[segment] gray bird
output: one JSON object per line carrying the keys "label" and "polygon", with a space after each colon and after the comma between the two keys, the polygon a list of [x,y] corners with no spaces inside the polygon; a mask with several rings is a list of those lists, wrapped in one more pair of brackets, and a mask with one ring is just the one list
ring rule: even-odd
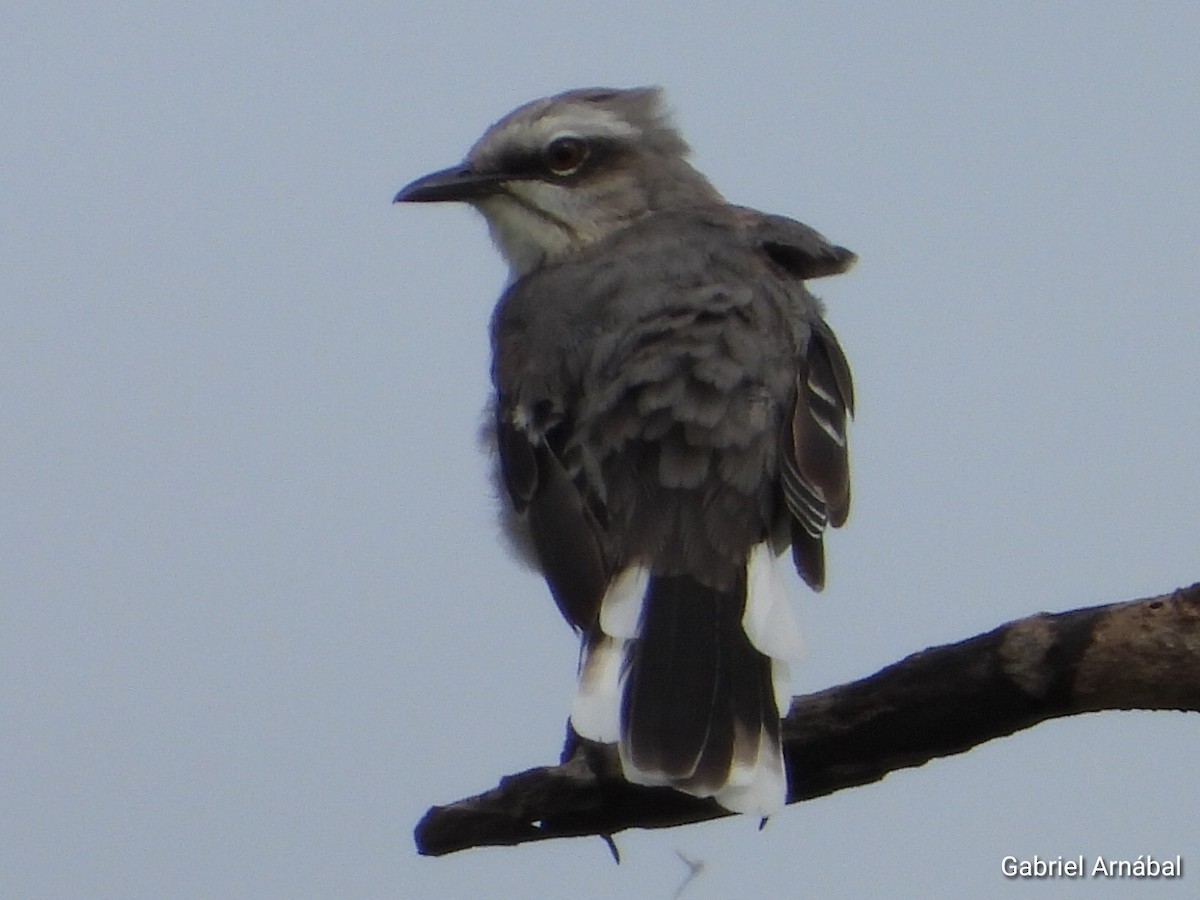
{"label": "gray bird", "polygon": [[687,160],[689,148],[669,119],[659,88],[575,90],[523,105],[490,127],[458,166],[417,179],[397,193],[396,202],[466,201],[482,213],[512,275],[492,317],[494,440],[505,530],[517,550],[541,571],[562,614],[582,637],[572,728],[582,739],[617,744],[625,779],[713,797],[727,809],[769,816],[786,802],[787,781],[780,741],[780,717],[788,702],[787,661],[799,651],[798,635],[776,559],[790,546],[796,570],[817,591],[824,583],[823,531],[846,521],[849,501],[846,423],[854,408],[850,366],[804,280],[848,271],[857,257],[801,223],[729,204]]}

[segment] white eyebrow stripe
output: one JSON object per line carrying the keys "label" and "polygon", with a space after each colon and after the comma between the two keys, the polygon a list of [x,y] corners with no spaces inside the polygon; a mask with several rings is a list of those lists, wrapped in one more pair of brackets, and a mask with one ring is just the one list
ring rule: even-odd
{"label": "white eyebrow stripe", "polygon": [[635,139],[641,135],[641,130],[609,110],[599,109],[586,110],[574,108],[540,118],[534,122],[530,131],[535,140],[540,143],[548,142],[557,136],[570,135],[582,137],[606,137],[626,139]]}

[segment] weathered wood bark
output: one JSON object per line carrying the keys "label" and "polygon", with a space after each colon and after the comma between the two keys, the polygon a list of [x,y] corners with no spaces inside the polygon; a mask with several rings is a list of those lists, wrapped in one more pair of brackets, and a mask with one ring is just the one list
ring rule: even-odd
{"label": "weathered wood bark", "polygon": [[[880,780],[891,771],[920,765],[1054,718],[1092,711],[1130,709],[1200,711],[1200,583],[1164,596],[1021,619],[961,642],[922,651],[859,681],[793,699],[782,737],[790,781],[789,803]],[[429,810],[416,828],[417,850],[424,855],[441,855],[476,846],[507,845],[559,837],[598,835],[608,838],[622,829],[669,827],[728,815],[714,803],[662,788],[630,786],[595,754],[578,753],[560,765],[532,769],[504,778],[492,791]]]}

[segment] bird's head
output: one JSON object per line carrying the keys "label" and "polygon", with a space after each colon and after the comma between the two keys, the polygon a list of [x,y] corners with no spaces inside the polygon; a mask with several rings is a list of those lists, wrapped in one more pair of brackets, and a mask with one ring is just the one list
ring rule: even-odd
{"label": "bird's head", "polygon": [[668,117],[658,88],[638,88],[629,90],[589,89],[572,91],[523,105],[490,127],[469,152],[463,164],[428,175],[407,185],[395,197],[396,202],[467,201],[486,217],[493,237],[515,278],[587,246],[651,212],[721,201],[720,195],[686,160],[689,148]]}

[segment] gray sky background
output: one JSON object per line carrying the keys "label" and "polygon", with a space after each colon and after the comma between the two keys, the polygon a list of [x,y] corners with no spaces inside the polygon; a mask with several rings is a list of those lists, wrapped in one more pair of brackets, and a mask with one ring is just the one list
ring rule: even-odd
{"label": "gray sky background", "polygon": [[[852,438],[855,504],[848,526],[829,540],[830,586],[819,599],[795,589],[810,652],[796,688],[805,692],[860,677],[925,646],[965,638],[1017,616],[1154,594],[1198,580],[1200,477],[1200,6],[1193,3],[991,4],[439,3],[16,4],[0,32],[0,230],[0,722],[0,897],[669,898],[687,873],[676,849],[707,863],[683,897],[1188,897],[1200,876],[1195,715],[1111,713],[1052,723],[866,787],[789,808],[760,833],[749,819],[619,836],[621,867],[597,838],[419,859],[410,831],[426,807],[490,788],[500,776],[555,758],[572,689],[576,647],[541,583],[501,550],[476,432],[487,391],[486,321],[505,274],[480,222],[464,209],[390,206],[394,191],[413,177],[457,161],[485,126],[522,101],[575,86],[663,84],[703,171],[734,201],[802,219],[861,255],[853,274],[816,284],[854,367],[860,403]],[[1002,856],[1185,856],[1183,882],[1011,884],[999,874]]]}

